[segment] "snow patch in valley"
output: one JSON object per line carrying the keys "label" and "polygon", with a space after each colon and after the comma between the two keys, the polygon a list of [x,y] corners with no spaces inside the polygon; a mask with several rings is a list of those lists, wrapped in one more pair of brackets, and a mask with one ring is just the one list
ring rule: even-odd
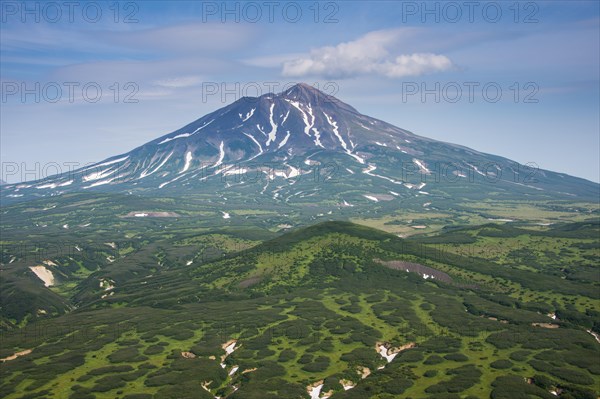
{"label": "snow patch in valley", "polygon": [[229,341],[228,341],[221,346],[226,353],[224,353],[226,354],[221,356],[221,367],[224,368],[226,367],[225,363],[224,363],[227,357],[237,349],[236,346],[237,342],[238,341],[234,339]]}
{"label": "snow patch in valley", "polygon": [[307,391],[310,396],[310,399],[320,399],[320,397],[321,391],[324,385],[324,381],[320,381],[314,385],[310,385],[307,387]]}
{"label": "snow patch in valley", "polygon": [[0,362],[4,363],[4,362],[13,360],[21,356],[24,356],[29,354],[33,351],[31,349],[27,349],[22,351],[14,353],[13,355],[0,359]]}
{"label": "snow patch in valley", "polygon": [[223,212],[221,212],[222,214],[223,219],[230,219],[230,214],[226,212],[221,211]]}
{"label": "snow patch in valley", "polygon": [[55,279],[53,273],[44,266],[31,266],[29,267],[32,272],[36,274],[36,275],[44,284],[47,287],[53,286],[54,284]]}
{"label": "snow patch in valley", "polygon": [[116,283],[112,280],[108,279],[100,279],[99,283],[99,287],[103,289],[105,291],[110,291],[114,289],[115,288],[114,284]]}
{"label": "snow patch in valley", "polygon": [[373,196],[367,195],[362,195],[366,198],[370,200],[375,202],[379,202],[379,199]]}
{"label": "snow patch in valley", "polygon": [[270,146],[271,142],[275,142],[278,125],[275,122],[273,118],[274,116],[274,108],[275,104],[273,103],[272,102],[270,109],[269,121],[271,126],[271,130],[268,134],[268,139],[266,143],[266,147]]}
{"label": "snow patch in valley", "polygon": [[600,335],[597,333],[591,330],[586,330],[587,332],[593,336],[598,343],[600,343]]}
{"label": "snow patch in valley", "polygon": [[[376,344],[376,351],[389,363],[401,352],[415,347],[417,345],[413,342],[409,343],[396,348],[392,348],[389,344],[379,343]],[[383,367],[379,368],[380,369]]]}
{"label": "snow patch in valley", "polygon": [[391,353],[390,354],[391,350],[387,348],[384,344],[380,344],[378,348],[378,352],[382,357],[386,359],[389,364],[395,357],[396,357],[398,353]]}

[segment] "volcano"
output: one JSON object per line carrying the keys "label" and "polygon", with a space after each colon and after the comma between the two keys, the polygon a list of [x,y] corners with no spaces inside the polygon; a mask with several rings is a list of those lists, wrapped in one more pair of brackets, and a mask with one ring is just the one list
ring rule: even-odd
{"label": "volcano", "polygon": [[268,93],[259,97],[244,97],[179,129],[140,146],[127,153],[114,156],[90,166],[37,181],[2,186],[3,203],[75,192],[101,191],[160,196],[211,194],[222,197],[232,192],[241,193],[243,198],[260,198],[262,202],[269,201],[292,203],[296,201],[335,201],[346,206],[352,206],[350,199],[359,203],[404,200],[431,195],[438,198],[479,200],[492,197],[499,199],[570,200],[598,200],[599,185],[586,180],[521,164],[499,156],[482,153],[466,147],[425,138],[380,120],[362,114],[351,106],[306,84],[300,83],[279,94]]}

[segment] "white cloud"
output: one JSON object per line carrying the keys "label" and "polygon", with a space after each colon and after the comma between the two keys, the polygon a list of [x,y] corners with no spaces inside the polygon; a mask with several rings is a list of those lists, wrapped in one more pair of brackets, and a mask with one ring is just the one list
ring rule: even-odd
{"label": "white cloud", "polygon": [[409,55],[403,55],[396,57],[395,62],[386,62],[382,64],[373,66],[375,70],[388,77],[397,78],[407,76],[417,76],[428,73],[439,72],[447,70],[453,67],[451,60],[445,56],[428,53],[416,53]]}
{"label": "white cloud", "polygon": [[172,88],[184,88],[189,87],[196,86],[202,83],[204,79],[200,76],[178,76],[180,77],[162,79],[154,82],[155,85],[163,87]]}
{"label": "white cloud", "polygon": [[311,50],[310,55],[284,62],[282,73],[286,77],[321,76],[328,78],[344,78],[362,75],[380,75],[392,78],[398,78],[410,76],[417,76],[429,73],[446,71],[453,67],[453,63],[447,56],[430,53],[392,54],[391,49],[395,49],[401,41],[406,40],[406,35],[411,35],[415,32],[404,29],[391,29],[371,32],[353,41],[341,43],[336,46],[327,46]]}

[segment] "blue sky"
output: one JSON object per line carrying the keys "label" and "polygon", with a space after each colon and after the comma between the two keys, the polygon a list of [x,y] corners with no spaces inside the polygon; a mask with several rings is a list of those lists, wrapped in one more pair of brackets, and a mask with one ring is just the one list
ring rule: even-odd
{"label": "blue sky", "polygon": [[[10,181],[45,176],[58,166],[81,165],[119,154],[176,129],[244,95],[262,94],[299,81],[315,84],[366,114],[431,138],[456,143],[525,163],[534,162],[542,168],[600,181],[600,89],[600,3],[571,1],[477,2],[349,1],[199,2],[185,1],[79,2],[71,9],[62,2],[2,2],[0,31],[0,82],[2,86],[0,116],[0,152],[4,177]],[[6,177],[7,164],[18,165],[20,173]]]}

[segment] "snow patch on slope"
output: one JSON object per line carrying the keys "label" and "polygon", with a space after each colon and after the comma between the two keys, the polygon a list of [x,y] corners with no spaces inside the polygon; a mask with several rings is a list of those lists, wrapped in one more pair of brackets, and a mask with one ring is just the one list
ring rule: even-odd
{"label": "snow patch on slope", "polygon": [[221,141],[219,149],[220,155],[219,153],[219,157],[217,161],[214,165],[213,167],[217,167],[221,165],[223,162],[225,154],[224,149],[224,143],[225,142]]}
{"label": "snow patch on slope", "polygon": [[369,164],[368,168],[363,170],[363,173],[373,177],[375,177],[387,180],[395,184],[402,184],[402,182],[388,177],[377,174],[371,173],[377,169],[376,165],[370,164]]}
{"label": "snow patch on slope", "polygon": [[182,173],[186,172],[189,168],[191,164],[192,159],[192,155],[191,151],[187,151],[185,155],[185,164],[183,168],[180,172],[181,173]]}
{"label": "snow patch on slope", "polygon": [[183,133],[169,138],[165,138],[165,139],[158,143],[160,145],[176,139],[188,137],[192,135],[193,134],[187,133]]}
{"label": "snow patch on slope", "polygon": [[239,116],[242,121],[243,122],[244,122],[251,118],[253,115],[256,109],[257,108],[252,108],[245,116],[240,113]]}
{"label": "snow patch on slope", "polygon": [[[351,150],[348,148],[347,144],[343,139],[339,132],[339,129],[336,121],[332,120],[334,119],[324,112],[323,112],[329,124],[332,126],[334,135],[338,138],[342,147],[347,154],[353,157],[362,164],[364,164],[365,160],[359,156],[355,154],[353,154]],[[354,149],[354,146],[352,142],[352,146]]]}
{"label": "snow patch on slope", "polygon": [[300,103],[296,101],[288,100],[290,99],[284,99],[289,103],[297,109],[301,114],[303,121],[305,125],[304,132],[307,136],[312,137],[310,133],[311,129],[315,134],[315,138],[313,139],[316,145],[320,147],[324,148],[320,141],[320,134],[317,129],[313,127],[315,122],[315,117],[313,113],[311,105],[309,103],[307,108],[307,112],[304,111]]}
{"label": "snow patch on slope", "polygon": [[192,134],[193,135],[195,134],[209,125],[213,122],[214,122],[214,119],[206,123],[200,127],[195,130]]}
{"label": "snow patch on slope", "polygon": [[253,157],[249,159],[249,161],[253,159],[262,154],[263,154],[263,150],[261,144],[251,135],[246,133],[242,133],[245,135],[253,141],[259,148],[259,154],[258,154]]}
{"label": "snow patch on slope", "polygon": [[84,182],[90,181],[97,180],[107,177],[115,173],[118,169],[118,168],[113,169],[109,168],[99,172],[94,172],[87,175],[82,178]]}
{"label": "snow patch on slope", "polygon": [[429,169],[426,166],[424,162],[415,158],[414,157],[413,162],[416,163],[422,173],[429,174],[431,173]]}
{"label": "snow patch on slope", "polygon": [[155,169],[149,172],[147,171],[151,168],[149,167],[141,173],[139,179],[141,179],[151,175],[158,171],[169,159],[173,154],[173,150]]}
{"label": "snow patch on slope", "polygon": [[273,103],[272,102],[270,109],[269,121],[271,125],[271,130],[268,134],[268,139],[265,146],[269,147],[271,142],[275,142],[278,125],[275,122],[273,118],[274,116],[274,108],[275,104]]}
{"label": "snow patch on slope", "polygon": [[289,116],[290,110],[288,110],[282,121],[281,126],[283,126],[283,125],[286,121]]}
{"label": "snow patch on slope", "polygon": [[282,140],[278,146],[278,149],[281,149],[287,142],[290,137],[290,131],[287,131],[285,138]]}
{"label": "snow patch on slope", "polygon": [[[81,170],[82,171],[88,170],[93,168],[97,168],[105,166],[108,166],[117,163],[127,160],[129,157],[129,155],[126,156],[118,159],[117,159],[109,161],[94,165],[91,166]],[[17,188],[20,188],[18,185]]]}

